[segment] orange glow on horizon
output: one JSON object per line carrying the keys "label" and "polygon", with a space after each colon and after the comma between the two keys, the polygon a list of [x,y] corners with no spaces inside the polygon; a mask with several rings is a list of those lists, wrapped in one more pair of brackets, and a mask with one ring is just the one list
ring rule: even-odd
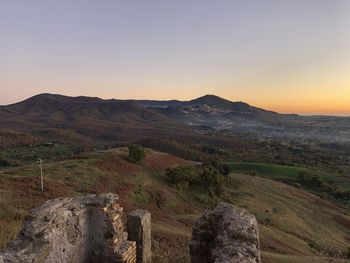
{"label": "orange glow on horizon", "polygon": [[350,116],[350,112],[349,108],[343,107],[335,107],[329,108],[331,107],[314,106],[302,105],[303,106],[291,105],[280,106],[272,105],[253,105],[267,110],[271,110],[280,113],[292,114],[311,115],[331,115]]}
{"label": "orange glow on horizon", "polygon": [[318,100],[308,101],[307,99],[303,100],[283,98],[282,100],[274,102],[264,102],[252,100],[250,104],[257,107],[281,113],[295,114],[316,115],[337,115],[350,116],[350,103],[347,103],[345,98],[344,101],[331,101]]}

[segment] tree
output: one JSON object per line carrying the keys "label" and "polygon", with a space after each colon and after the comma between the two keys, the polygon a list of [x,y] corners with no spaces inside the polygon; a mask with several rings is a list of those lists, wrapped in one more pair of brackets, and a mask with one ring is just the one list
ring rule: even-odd
{"label": "tree", "polygon": [[145,156],[145,152],[142,146],[141,146],[137,144],[133,144],[128,146],[129,150],[129,155],[128,157],[131,162],[136,163],[141,163]]}

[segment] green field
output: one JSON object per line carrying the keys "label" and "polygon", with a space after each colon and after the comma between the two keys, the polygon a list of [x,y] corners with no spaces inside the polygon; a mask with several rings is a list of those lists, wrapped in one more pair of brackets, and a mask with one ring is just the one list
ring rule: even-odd
{"label": "green field", "polygon": [[256,163],[234,162],[227,162],[230,166],[233,171],[239,173],[255,173],[257,175],[271,179],[291,179],[295,178],[302,172],[309,173],[313,173],[314,170],[307,168],[305,168],[290,166],[271,164]]}
{"label": "green field", "polygon": [[322,171],[315,169],[302,167],[281,165],[273,164],[257,163],[239,162],[225,162],[229,165],[233,172],[259,176],[265,178],[283,182],[291,184],[294,183],[299,183],[299,178],[301,174],[312,176],[318,176],[326,185],[333,186],[346,191],[350,191],[350,177],[344,175],[340,175],[336,173],[331,173]]}

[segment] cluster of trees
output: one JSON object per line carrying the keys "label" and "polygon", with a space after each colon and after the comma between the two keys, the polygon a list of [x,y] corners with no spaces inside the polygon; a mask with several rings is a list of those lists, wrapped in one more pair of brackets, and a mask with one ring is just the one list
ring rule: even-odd
{"label": "cluster of trees", "polygon": [[350,200],[350,191],[340,189],[339,187],[331,185],[327,182],[321,179],[319,175],[307,173],[308,172],[300,172],[297,178],[297,182],[302,186],[318,190],[318,192],[325,193],[338,199],[345,200]]}
{"label": "cluster of trees", "polygon": [[206,164],[195,166],[180,166],[168,169],[166,172],[166,178],[169,184],[176,187],[180,189],[187,189],[187,188],[199,190],[206,193],[211,194],[219,194],[222,186],[229,171],[225,168],[222,167],[215,162],[212,162],[219,167],[217,168],[211,164]]}

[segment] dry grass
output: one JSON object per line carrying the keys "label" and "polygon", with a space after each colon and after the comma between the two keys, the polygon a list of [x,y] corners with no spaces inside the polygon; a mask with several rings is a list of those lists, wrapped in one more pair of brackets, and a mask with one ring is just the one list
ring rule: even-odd
{"label": "dry grass", "polygon": [[[114,192],[120,195],[120,202],[124,207],[126,213],[135,208],[149,209],[152,213],[154,262],[189,262],[188,249],[188,241],[191,235],[191,228],[194,222],[206,208],[218,201],[230,202],[237,206],[245,208],[255,214],[259,223],[262,252],[264,262],[314,262],[327,262],[323,255],[334,250],[348,251],[350,236],[350,229],[346,227],[348,222],[347,211],[315,196],[284,184],[261,178],[246,175],[232,174],[219,198],[213,198],[171,188],[165,183],[164,174],[165,165],[160,171],[158,166],[153,165],[158,160],[169,160],[170,156],[152,151],[148,153],[147,162],[140,165],[130,165],[123,159],[124,151],[118,150],[112,150],[94,154],[87,159],[71,160],[46,164],[46,191],[42,194],[38,188],[37,166],[24,167],[7,174],[0,174],[0,246],[2,247],[17,235],[20,230],[24,218],[31,207],[36,206],[48,199],[85,193],[106,192]],[[170,160],[169,165],[176,165],[176,158]],[[131,168],[132,174],[127,173]],[[184,163],[180,159],[179,164]]]}

